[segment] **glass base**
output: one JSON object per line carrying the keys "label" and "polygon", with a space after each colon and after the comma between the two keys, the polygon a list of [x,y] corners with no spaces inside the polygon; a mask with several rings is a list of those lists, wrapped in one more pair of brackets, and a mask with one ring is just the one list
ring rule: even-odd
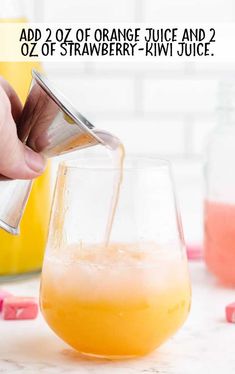
{"label": "glass base", "polygon": [[14,274],[7,274],[1,275],[0,273],[0,283],[4,283],[18,281],[27,280],[36,276],[37,274],[38,276],[41,272],[41,269],[39,269],[29,272]]}
{"label": "glass base", "polygon": [[133,359],[137,357],[141,357],[142,356],[134,355],[114,355],[96,354],[84,352],[78,351],[76,351],[80,354],[85,358],[98,359],[115,360],[126,360]]}

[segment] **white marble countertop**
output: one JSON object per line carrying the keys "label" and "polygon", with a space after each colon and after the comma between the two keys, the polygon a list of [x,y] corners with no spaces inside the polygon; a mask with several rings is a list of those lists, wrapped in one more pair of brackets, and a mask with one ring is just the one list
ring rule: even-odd
{"label": "white marble countertop", "polygon": [[[137,359],[122,361],[96,360],[87,359],[80,356],[56,336],[47,326],[40,315],[36,321],[6,321],[0,320],[0,373],[30,373],[34,374],[41,373],[52,374],[56,373],[103,374],[130,374],[139,373],[146,374],[150,373],[165,374],[215,374],[219,373],[226,374],[235,374],[235,324],[229,324],[225,321],[224,310],[226,304],[235,301],[235,289],[226,289],[216,284],[215,280],[207,273],[202,263],[194,263],[190,265],[193,292],[192,309],[189,318],[181,330],[171,339],[151,355]],[[20,295],[38,295],[39,279],[35,278],[30,280],[5,284],[1,287]]]}

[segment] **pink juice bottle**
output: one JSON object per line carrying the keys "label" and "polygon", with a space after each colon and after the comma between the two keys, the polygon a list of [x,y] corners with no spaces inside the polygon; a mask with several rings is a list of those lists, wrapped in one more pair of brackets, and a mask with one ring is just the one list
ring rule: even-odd
{"label": "pink juice bottle", "polygon": [[220,94],[219,98],[220,106],[219,114],[220,124],[216,127],[209,140],[207,156],[206,175],[206,194],[204,208],[204,254],[206,263],[209,270],[216,275],[222,283],[235,286],[235,82],[223,82],[220,87]]}

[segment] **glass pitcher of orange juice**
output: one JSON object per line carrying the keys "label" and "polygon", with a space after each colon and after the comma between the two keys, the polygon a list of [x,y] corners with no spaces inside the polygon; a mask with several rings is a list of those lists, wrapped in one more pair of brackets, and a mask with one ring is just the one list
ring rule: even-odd
{"label": "glass pitcher of orange juice", "polygon": [[[115,216],[110,220],[110,202],[113,207],[113,183],[117,175],[117,169],[108,166],[101,160],[93,157],[65,163],[60,166],[52,211],[47,248],[44,260],[41,283],[41,310],[48,324],[59,337],[83,354],[111,358],[123,358],[143,355],[153,351],[177,331],[185,321],[190,307],[190,283],[180,221],[176,208],[174,193],[168,163],[154,158],[127,159],[123,170],[119,196],[115,206]],[[104,238],[111,221],[111,230],[108,243]]]}
{"label": "glass pitcher of orange juice", "polygon": [[[32,189],[30,196],[20,227],[20,236],[13,236],[0,229],[0,281],[5,276],[11,276],[40,270],[42,262],[46,239],[50,207],[50,171],[48,167],[44,174],[35,180]],[[31,80],[31,71],[33,67],[40,71],[40,63],[31,62],[6,62],[0,61],[0,76],[2,76],[12,85],[19,96],[23,104],[27,96]],[[22,0],[2,0],[0,10],[0,22],[27,22],[27,18],[24,15]]]}

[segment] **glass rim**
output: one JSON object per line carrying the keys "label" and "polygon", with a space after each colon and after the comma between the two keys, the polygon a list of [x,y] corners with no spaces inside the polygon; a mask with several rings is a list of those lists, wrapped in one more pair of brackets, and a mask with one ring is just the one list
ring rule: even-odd
{"label": "glass rim", "polygon": [[[150,156],[138,154],[139,155],[135,155],[125,156],[124,161],[123,171],[128,171],[147,170],[152,169],[150,170],[170,169],[171,164],[169,160],[161,157],[148,155]],[[76,159],[60,161],[59,165],[59,169],[64,168],[67,170],[71,170],[75,169],[79,170],[96,171],[100,170],[101,171],[114,171],[121,169],[117,166],[109,165],[100,165],[99,162],[104,162],[108,163],[108,159],[111,163],[112,159],[108,156],[106,157],[102,156],[90,155],[86,158]],[[90,164],[93,162],[98,164],[96,165]]]}

